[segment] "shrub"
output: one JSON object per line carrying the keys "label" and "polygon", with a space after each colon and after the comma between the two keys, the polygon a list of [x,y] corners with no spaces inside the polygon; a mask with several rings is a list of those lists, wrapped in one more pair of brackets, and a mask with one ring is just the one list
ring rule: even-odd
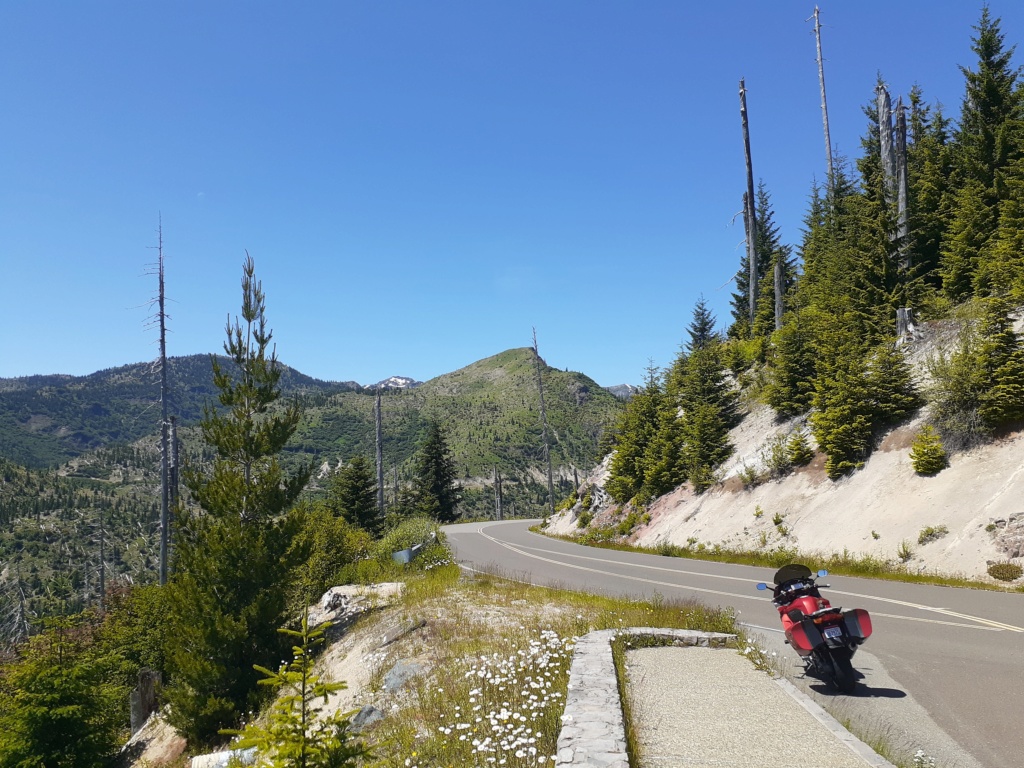
{"label": "shrub", "polygon": [[911,559],[913,555],[913,549],[909,541],[903,540],[897,548],[897,556],[901,562],[905,563]]}
{"label": "shrub", "polygon": [[777,526],[782,525],[784,517],[778,512],[773,515],[773,524]]}
{"label": "shrub", "polygon": [[593,518],[593,513],[588,510],[584,510],[579,515],[577,519],[577,526],[581,529],[586,528],[591,522]]}
{"label": "shrub", "polygon": [[934,527],[929,526],[924,528],[919,532],[918,541],[919,545],[923,545],[945,536],[948,532],[947,526],[941,525],[940,526]]}
{"label": "shrub", "polygon": [[753,488],[762,483],[766,479],[766,475],[760,471],[756,467],[752,467],[744,463],[738,473],[738,476],[742,483],[745,489]]}
{"label": "shrub", "polygon": [[763,516],[764,511],[759,505],[755,505],[755,509],[753,514],[755,518],[759,518]]}
{"label": "shrub", "polygon": [[641,521],[641,514],[639,511],[633,510],[618,524],[617,529],[618,534],[622,536],[628,536]]}
{"label": "shrub", "polygon": [[567,497],[557,504],[555,508],[556,512],[563,511],[571,508],[577,503],[577,494],[574,489]]}
{"label": "shrub", "polygon": [[777,434],[762,451],[763,460],[770,476],[778,478],[789,472],[793,468],[786,436]]}
{"label": "shrub", "polygon": [[373,554],[376,559],[390,561],[392,553],[398,551],[409,548],[415,545],[428,543],[434,533],[438,540],[442,540],[443,535],[437,523],[433,519],[424,517],[413,517],[404,520],[385,534],[374,546]]}
{"label": "shrub", "polygon": [[808,465],[814,457],[814,451],[809,442],[807,435],[806,430],[801,427],[792,433],[787,443],[790,464],[795,467]]}
{"label": "shrub", "polygon": [[593,500],[589,490],[583,497],[581,506],[584,512],[588,511],[592,508]]}
{"label": "shrub", "polygon": [[1001,581],[1013,581],[1021,577],[1024,570],[1020,565],[1009,562],[997,562],[989,565],[987,570],[990,576]]}
{"label": "shrub", "polygon": [[948,465],[948,458],[942,444],[941,438],[932,426],[926,424],[918,433],[911,447],[910,455],[912,466],[918,475],[931,476],[936,474]]}

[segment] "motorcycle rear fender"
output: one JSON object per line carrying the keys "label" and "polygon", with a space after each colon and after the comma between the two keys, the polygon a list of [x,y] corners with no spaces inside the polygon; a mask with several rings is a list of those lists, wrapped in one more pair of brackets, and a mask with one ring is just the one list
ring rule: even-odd
{"label": "motorcycle rear fender", "polygon": [[789,637],[792,647],[801,655],[805,655],[821,645],[824,641],[820,631],[811,619],[805,618],[799,622],[794,623],[787,633]]}
{"label": "motorcycle rear fender", "polygon": [[863,609],[852,609],[844,613],[843,618],[847,634],[852,638],[858,639],[862,642],[872,635],[872,623],[869,613]]}

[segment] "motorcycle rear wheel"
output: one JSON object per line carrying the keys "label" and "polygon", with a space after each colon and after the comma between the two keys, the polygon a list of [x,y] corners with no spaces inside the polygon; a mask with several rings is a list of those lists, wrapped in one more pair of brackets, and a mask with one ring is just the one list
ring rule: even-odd
{"label": "motorcycle rear wheel", "polygon": [[855,673],[851,659],[852,655],[851,651],[845,648],[832,648],[828,653],[828,658],[831,675],[831,680],[837,689],[843,693],[849,694],[853,692],[857,685]]}

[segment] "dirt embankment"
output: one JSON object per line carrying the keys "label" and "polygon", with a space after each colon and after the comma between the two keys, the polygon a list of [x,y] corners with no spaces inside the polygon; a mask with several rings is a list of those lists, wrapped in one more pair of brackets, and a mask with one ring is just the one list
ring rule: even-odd
{"label": "dirt embankment", "polygon": [[[749,478],[766,468],[769,446],[779,435],[786,436],[799,425],[798,420],[777,422],[770,407],[757,405],[731,433],[734,455],[721,469],[721,483],[698,497],[685,485],[654,501],[647,510],[650,520],[632,533],[630,542],[651,548],[665,542],[682,546],[699,543],[745,549],[795,547],[808,552],[849,552],[898,561],[898,551],[911,552],[907,567],[985,578],[988,562],[1012,560],[1024,565],[1024,432],[1010,433],[987,445],[950,456],[950,466],[931,478],[915,474],[909,457],[911,441],[926,418],[926,413],[885,435],[862,469],[834,482],[826,477],[822,453],[809,465],[779,478],[751,486]],[[926,378],[925,361],[955,335],[947,328],[938,326],[912,343],[908,356],[920,380]],[[550,525],[554,532],[571,535],[579,532],[576,522],[580,505],[557,516]],[[616,520],[614,507],[607,505],[595,511],[593,526]],[[606,462],[587,480],[600,487],[608,475]],[[944,527],[947,531],[920,545],[922,531]]]}

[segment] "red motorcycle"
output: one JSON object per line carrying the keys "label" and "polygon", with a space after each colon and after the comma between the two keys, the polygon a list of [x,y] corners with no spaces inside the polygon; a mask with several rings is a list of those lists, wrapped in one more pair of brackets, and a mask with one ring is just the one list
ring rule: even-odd
{"label": "red motorcycle", "polygon": [[[775,575],[773,603],[779,611],[787,644],[791,645],[802,658],[808,671],[831,682],[837,689],[850,694],[857,686],[851,659],[856,650],[872,633],[871,619],[867,611],[862,609],[843,610],[832,606],[819,594],[814,575],[809,568],[801,564],[789,564],[778,570]],[[756,589],[763,590],[770,588],[764,583],[758,583]],[[827,571],[819,570],[816,575],[819,579],[827,575]]]}

